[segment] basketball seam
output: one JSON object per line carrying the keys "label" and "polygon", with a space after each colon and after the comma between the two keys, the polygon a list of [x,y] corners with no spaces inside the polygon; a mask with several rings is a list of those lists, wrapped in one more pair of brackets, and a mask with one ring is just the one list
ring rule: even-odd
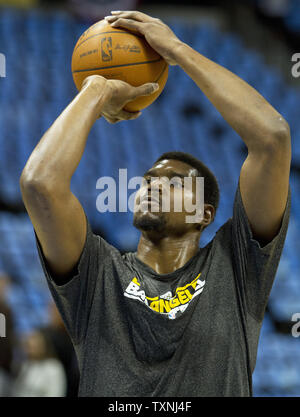
{"label": "basketball seam", "polygon": [[104,32],[98,33],[89,37],[81,42],[79,45],[77,45],[74,51],[76,51],[78,47],[82,45],[85,42],[90,39],[94,37],[99,36],[103,34],[116,33],[123,33],[134,36],[137,36],[141,38],[143,37],[140,35],[138,35],[123,31],[107,31],[109,32]]}
{"label": "basketball seam", "polygon": [[73,75],[75,73],[91,71],[106,69],[108,69],[120,67],[138,65],[152,63],[158,62],[162,60],[164,58],[160,58],[155,60],[149,61],[140,62],[134,63],[129,63],[117,65],[102,67],[85,69],[72,71]]}

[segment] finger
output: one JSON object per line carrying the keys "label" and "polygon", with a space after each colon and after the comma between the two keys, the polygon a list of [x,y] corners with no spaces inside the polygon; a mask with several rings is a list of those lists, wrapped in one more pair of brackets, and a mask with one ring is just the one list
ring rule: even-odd
{"label": "finger", "polygon": [[109,22],[110,23],[112,27],[122,27],[130,30],[134,30],[142,34],[144,34],[144,30],[143,27],[140,22],[134,21],[136,20],[119,18],[117,20],[111,23]]}
{"label": "finger", "polygon": [[144,13],[137,11],[111,11],[111,13],[114,17],[115,16],[133,19],[142,22],[149,22],[153,20],[154,18]]}
{"label": "finger", "polygon": [[147,83],[140,86],[134,88],[132,96],[132,99],[134,99],[140,96],[144,96],[153,94],[155,92],[159,89],[159,84],[157,83]]}
{"label": "finger", "polygon": [[97,75],[90,75],[84,79],[82,83],[81,88],[82,89],[88,84],[94,81],[100,81],[104,83],[107,81],[103,76]]}
{"label": "finger", "polygon": [[118,18],[118,16],[105,16],[104,19],[110,23],[111,23],[117,20]]}

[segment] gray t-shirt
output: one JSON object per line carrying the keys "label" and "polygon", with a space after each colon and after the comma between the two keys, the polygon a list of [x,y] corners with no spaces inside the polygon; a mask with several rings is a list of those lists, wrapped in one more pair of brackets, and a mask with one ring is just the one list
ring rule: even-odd
{"label": "gray t-shirt", "polygon": [[79,396],[122,397],[154,397],[252,396],[252,381],[251,376],[255,366],[259,334],[267,302],[281,254],[288,226],[290,206],[290,191],[286,209],[279,234],[269,244],[263,247],[253,238],[238,186],[234,204],[233,216],[220,228],[211,242],[203,248],[182,267],[169,274],[158,274],[137,258],[136,253],[121,254],[118,250],[93,233],[87,219],[87,236],[76,274],[67,284],[57,286],[49,271],[40,244],[37,239],[38,251],[48,284],[76,350],[81,374]]}

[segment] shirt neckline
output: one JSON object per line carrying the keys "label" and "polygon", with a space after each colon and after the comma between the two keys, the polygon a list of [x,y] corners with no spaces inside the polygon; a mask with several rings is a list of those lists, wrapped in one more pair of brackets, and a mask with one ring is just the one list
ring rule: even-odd
{"label": "shirt neckline", "polygon": [[137,257],[137,252],[133,252],[133,259],[135,264],[146,273],[152,277],[153,278],[160,281],[169,281],[174,279],[175,278],[189,267],[199,256],[203,248],[198,248],[197,252],[181,267],[172,272],[164,274],[159,274]]}

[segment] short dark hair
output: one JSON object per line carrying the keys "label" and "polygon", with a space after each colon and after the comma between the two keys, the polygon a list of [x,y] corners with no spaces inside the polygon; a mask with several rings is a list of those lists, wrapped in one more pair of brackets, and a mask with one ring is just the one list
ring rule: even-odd
{"label": "short dark hair", "polygon": [[173,151],[162,154],[155,162],[155,164],[160,161],[164,159],[169,159],[178,160],[184,162],[188,164],[197,170],[197,176],[204,177],[204,204],[210,204],[214,207],[216,212],[219,205],[220,194],[219,187],[217,180],[215,176],[207,166],[202,162],[191,154],[178,151]]}

